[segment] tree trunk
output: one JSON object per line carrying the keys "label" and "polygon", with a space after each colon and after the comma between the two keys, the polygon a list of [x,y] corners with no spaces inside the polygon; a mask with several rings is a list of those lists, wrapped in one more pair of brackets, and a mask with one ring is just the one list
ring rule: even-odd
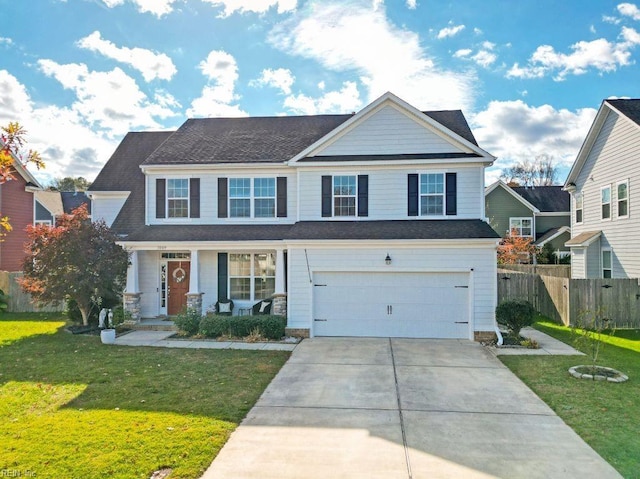
{"label": "tree trunk", "polygon": [[81,313],[83,325],[88,327],[89,316],[90,310],[90,306],[83,306],[78,303],[78,307]]}

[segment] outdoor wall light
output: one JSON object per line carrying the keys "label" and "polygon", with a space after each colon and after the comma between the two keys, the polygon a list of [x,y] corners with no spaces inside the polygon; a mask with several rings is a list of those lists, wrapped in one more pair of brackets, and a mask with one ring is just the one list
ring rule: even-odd
{"label": "outdoor wall light", "polygon": [[387,252],[386,258],[385,256],[385,261],[386,265],[390,265],[392,262],[392,260],[389,254]]}

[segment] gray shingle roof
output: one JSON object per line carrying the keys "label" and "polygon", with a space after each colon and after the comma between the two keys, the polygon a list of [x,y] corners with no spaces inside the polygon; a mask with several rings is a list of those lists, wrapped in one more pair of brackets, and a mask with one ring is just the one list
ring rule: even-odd
{"label": "gray shingle roof", "polygon": [[70,214],[74,210],[80,206],[84,204],[87,206],[87,210],[90,215],[91,213],[91,203],[89,199],[84,192],[60,192],[64,213]]}
{"label": "gray shingle roof", "polygon": [[570,212],[570,195],[567,191],[563,191],[562,186],[538,186],[534,187],[512,187],[512,190],[536,207],[542,212]]}
{"label": "gray shingle roof", "polygon": [[161,241],[165,242],[180,241],[249,241],[272,240],[392,240],[415,239],[491,239],[499,237],[488,224],[480,220],[391,220],[389,221],[309,221],[299,222],[293,225],[155,225],[141,227],[123,239],[127,241]]}
{"label": "gray shingle roof", "polygon": [[604,100],[618,110],[637,124],[640,125],[640,99],[618,99],[614,100]]}

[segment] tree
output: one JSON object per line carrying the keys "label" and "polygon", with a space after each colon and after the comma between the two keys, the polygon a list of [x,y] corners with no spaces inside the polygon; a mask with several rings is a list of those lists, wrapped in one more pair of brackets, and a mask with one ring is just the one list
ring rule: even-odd
{"label": "tree", "polygon": [[498,247],[497,256],[499,264],[506,264],[529,263],[531,258],[536,254],[537,249],[532,243],[532,239],[527,237],[518,236],[514,230],[511,236],[502,239]]}
{"label": "tree", "polygon": [[28,227],[29,240],[25,248],[27,255],[23,263],[24,274],[20,281],[22,289],[31,294],[38,302],[51,303],[68,299],[75,299],[82,316],[83,324],[87,325],[92,304],[100,298],[120,293],[125,283],[128,260],[128,253],[116,243],[117,236],[111,231],[103,221],[92,223],[89,218],[86,206],[82,205],[69,215],[62,215],[57,221],[55,227],[41,225]]}
{"label": "tree", "polygon": [[546,154],[535,156],[535,160],[524,160],[511,167],[504,170],[501,176],[509,186],[549,186],[554,184],[557,176],[557,169],[553,162],[553,158]]}
{"label": "tree", "polygon": [[66,191],[85,191],[90,187],[91,183],[83,177],[66,177],[62,178],[57,178],[54,180],[49,188],[51,190],[68,192]]}
{"label": "tree", "polygon": [[[0,127],[0,184],[4,184],[8,181],[15,180],[15,170],[14,161],[18,162],[25,167],[30,163],[34,164],[39,169],[44,168],[44,163],[38,152],[31,150],[25,153],[22,151],[26,142],[25,138],[26,134],[26,130],[17,122],[10,122],[7,126]],[[10,219],[5,216],[0,216],[0,236],[4,236],[6,233],[11,231]]]}

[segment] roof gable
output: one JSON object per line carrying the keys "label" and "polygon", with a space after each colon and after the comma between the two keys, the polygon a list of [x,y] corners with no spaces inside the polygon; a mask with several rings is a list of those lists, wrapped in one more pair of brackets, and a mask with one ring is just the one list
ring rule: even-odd
{"label": "roof gable", "polygon": [[529,209],[533,212],[538,213],[539,209],[522,196],[515,192],[514,190],[501,180],[499,180],[494,183],[486,188],[485,189],[485,198],[489,195],[497,188],[501,188],[509,194],[515,200],[519,202]]}

